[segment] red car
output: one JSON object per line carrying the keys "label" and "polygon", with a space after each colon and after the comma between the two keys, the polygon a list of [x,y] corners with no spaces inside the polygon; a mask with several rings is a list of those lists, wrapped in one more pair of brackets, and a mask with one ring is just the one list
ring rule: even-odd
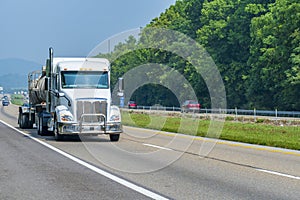
{"label": "red car", "polygon": [[129,101],[128,104],[128,108],[131,109],[137,109],[137,105],[135,101]]}
{"label": "red car", "polygon": [[181,112],[199,112],[200,110],[200,103],[199,105],[198,101],[194,100],[187,100],[182,104],[181,108]]}

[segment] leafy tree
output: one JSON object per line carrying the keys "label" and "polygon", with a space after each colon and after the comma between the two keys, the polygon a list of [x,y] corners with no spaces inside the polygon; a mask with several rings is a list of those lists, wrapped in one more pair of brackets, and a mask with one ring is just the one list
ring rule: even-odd
{"label": "leafy tree", "polygon": [[[170,29],[181,32],[200,43],[212,57],[222,76],[226,88],[228,107],[267,109],[275,108],[289,110],[300,110],[300,27],[300,6],[297,0],[177,0],[175,4],[148,24],[146,28],[153,27]],[[138,66],[149,63],[158,63],[169,66],[183,75],[193,87],[200,102],[205,107],[209,107],[211,101],[204,77],[198,74],[190,62],[183,58],[170,52],[154,47],[159,46],[168,46],[169,50],[178,50],[185,51],[195,56],[184,44],[184,38],[172,38],[172,36],[164,36],[154,31],[150,34],[142,33],[139,41],[130,36],[127,41],[116,46],[113,52],[98,57],[106,57],[112,61],[112,83],[116,83],[117,79],[128,71]],[[155,103],[171,106],[178,103],[165,87],[153,84],[149,84],[137,89],[132,98],[138,99],[143,104],[147,105]],[[166,77],[158,74],[156,78],[163,82]],[[199,65],[205,68],[205,62],[199,61]],[[153,78],[155,74],[147,74],[148,78]],[[153,48],[144,48],[150,43]],[[185,95],[184,90],[180,96]]]}
{"label": "leafy tree", "polygon": [[203,44],[214,60],[222,75],[227,94],[228,107],[245,107],[247,103],[247,99],[246,95],[247,85],[243,84],[248,77],[250,68],[247,62],[251,52],[249,51],[251,38],[250,35],[250,26],[253,16],[258,15],[265,11],[266,3],[271,1],[255,1],[247,0],[243,1],[227,0],[214,0],[212,1],[205,1],[202,10],[201,21],[203,25],[197,32],[198,40],[200,44]]}
{"label": "leafy tree", "polygon": [[252,68],[250,75],[253,78],[249,81],[248,96],[250,102],[256,106],[266,108],[274,108],[290,110],[300,110],[299,95],[299,64],[300,42],[299,38],[300,16],[300,3],[296,0],[277,0],[276,3],[270,5],[270,12],[267,13],[259,17],[253,18],[251,29],[252,42],[251,47],[251,57],[249,58],[249,62]]}

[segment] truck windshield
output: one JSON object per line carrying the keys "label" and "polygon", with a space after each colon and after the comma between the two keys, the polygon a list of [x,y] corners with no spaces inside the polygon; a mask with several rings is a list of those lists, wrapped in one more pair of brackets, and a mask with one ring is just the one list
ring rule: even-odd
{"label": "truck windshield", "polygon": [[62,88],[86,88],[91,89],[89,88],[107,89],[109,88],[108,79],[108,72],[90,71],[62,71],[61,74],[61,80]]}

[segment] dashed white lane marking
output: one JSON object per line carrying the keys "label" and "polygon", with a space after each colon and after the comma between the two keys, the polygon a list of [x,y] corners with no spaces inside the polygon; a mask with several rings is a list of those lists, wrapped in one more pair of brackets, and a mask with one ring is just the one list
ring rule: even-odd
{"label": "dashed white lane marking", "polygon": [[193,137],[192,140],[209,142],[210,143],[215,143],[229,146],[245,148],[246,149],[252,149],[262,151],[266,151],[276,153],[280,153],[290,155],[300,156],[300,155],[299,151],[295,150],[285,149],[273,147],[250,144],[238,142],[228,141],[217,139],[205,138],[201,137],[197,137],[189,135],[180,134],[167,132],[160,131],[158,130],[146,129],[134,127],[126,126],[126,129],[137,130],[142,130],[145,132],[153,132],[153,131],[157,134],[163,135],[166,136],[170,136],[174,137],[174,136],[182,138],[188,138]]}
{"label": "dashed white lane marking", "polygon": [[60,154],[89,169],[118,183],[137,192],[153,199],[162,200],[166,200],[168,199],[164,197],[151,191],[144,188],[128,181],[109,173],[77,158],[61,150],[30,135],[17,129],[9,124],[1,120],[0,121],[0,122],[4,124],[14,130],[41,144],[42,145]]}
{"label": "dashed white lane marking", "polygon": [[285,177],[292,178],[293,179],[300,180],[300,177],[286,174],[281,173],[273,171],[271,171],[263,169],[257,169],[255,170],[259,171],[271,174],[280,176]]}
{"label": "dashed white lane marking", "polygon": [[[300,177],[291,175],[278,172],[268,170],[256,168],[255,170],[262,172],[271,174],[284,177],[290,178],[298,180],[300,180]],[[149,144],[144,143],[143,145],[152,147],[160,149],[169,150],[173,150],[171,149],[155,145]]]}
{"label": "dashed white lane marking", "polygon": [[160,149],[172,151],[172,149],[168,148],[155,145],[143,143],[145,144],[142,145],[147,146],[148,146]]}

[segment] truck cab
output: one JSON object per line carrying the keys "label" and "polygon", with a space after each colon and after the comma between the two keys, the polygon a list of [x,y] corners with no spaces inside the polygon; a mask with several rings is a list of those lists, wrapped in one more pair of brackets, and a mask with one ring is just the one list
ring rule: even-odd
{"label": "truck cab", "polygon": [[110,74],[110,65],[108,60],[101,58],[85,58],[81,59],[67,58],[53,58],[53,75],[50,92],[52,94],[49,100],[49,109],[53,116],[52,121],[55,137],[58,138],[62,135],[75,134],[97,134],[102,133],[109,134],[112,141],[118,140],[119,134],[121,131],[121,118],[119,108],[115,106],[111,105]]}

